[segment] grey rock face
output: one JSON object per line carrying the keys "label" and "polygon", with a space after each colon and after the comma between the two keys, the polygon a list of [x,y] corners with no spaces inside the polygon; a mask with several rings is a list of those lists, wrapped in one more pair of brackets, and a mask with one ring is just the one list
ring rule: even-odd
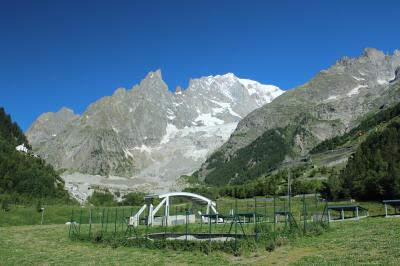
{"label": "grey rock face", "polygon": [[[357,58],[344,57],[327,70],[323,70],[307,83],[287,92],[270,103],[252,112],[242,119],[228,141],[219,149],[227,160],[233,156],[237,150],[248,145],[269,129],[285,127],[290,124],[301,124],[303,131],[294,136],[294,154],[301,155],[305,154],[318,143],[326,139],[341,134],[357,125],[360,118],[369,112],[376,110],[383,105],[387,105],[399,101],[399,87],[391,83],[399,73],[395,71],[400,67],[400,54],[397,50],[393,55],[386,55],[382,52],[372,48],[367,48],[361,56]],[[204,163],[199,172],[203,178],[207,175],[207,163]]]}
{"label": "grey rock face", "polygon": [[94,175],[127,177],[161,186],[165,188],[183,174],[189,174],[200,167],[208,155],[225,142],[236,127],[240,119],[283,93],[279,88],[269,85],[263,85],[257,82],[238,78],[232,74],[205,77],[191,80],[186,90],[179,89],[174,93],[170,92],[162,79],[161,71],[150,72],[140,83],[129,90],[118,88],[112,96],[102,98],[89,106],[85,112],[79,116],[67,109],[62,109],[56,113],[47,113],[40,116],[27,132],[27,136],[35,152],[59,169],[66,169],[70,172],[78,172]]}

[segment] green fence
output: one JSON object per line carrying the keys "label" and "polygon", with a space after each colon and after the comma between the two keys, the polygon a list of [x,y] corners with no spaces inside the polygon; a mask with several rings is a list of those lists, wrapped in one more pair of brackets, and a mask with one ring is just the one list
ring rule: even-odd
{"label": "green fence", "polygon": [[[322,230],[329,225],[326,208],[327,203],[316,195],[305,195],[297,197],[285,197],[263,198],[259,197],[248,199],[220,199],[216,201],[217,215],[204,215],[206,206],[190,202],[179,202],[170,204],[169,219],[186,217],[184,224],[174,225],[164,223],[160,226],[148,226],[146,209],[141,215],[139,226],[129,225],[129,218],[137,213],[139,207],[132,208],[128,207],[108,208],[78,208],[71,210],[69,232],[70,238],[101,243],[109,243],[113,245],[138,246],[143,246],[151,248],[171,248],[175,249],[181,247],[185,249],[193,248],[209,252],[214,249],[236,253],[244,247],[256,248],[263,245],[269,246],[274,245],[277,238],[287,238],[293,235],[300,236],[317,230]],[[194,223],[189,223],[188,216],[194,214],[196,218]],[[158,213],[164,214],[163,206]]]}

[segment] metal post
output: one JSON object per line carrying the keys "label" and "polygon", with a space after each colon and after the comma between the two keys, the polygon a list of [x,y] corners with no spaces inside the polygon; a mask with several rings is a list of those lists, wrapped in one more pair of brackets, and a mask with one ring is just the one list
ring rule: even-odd
{"label": "metal post", "polygon": [[117,220],[117,209],[116,207],[115,212],[114,227],[114,238],[116,234]]}
{"label": "metal post", "polygon": [[168,227],[169,210],[169,197],[166,197],[165,208],[165,226]]}
{"label": "metal post", "polygon": [[203,217],[203,207],[201,207],[200,213],[201,211],[200,218],[200,224],[201,222],[200,227],[200,233],[202,233],[202,229],[203,219],[204,215]]}
{"label": "metal post", "polygon": [[267,210],[266,211],[267,208],[267,204],[266,206],[267,202],[267,198],[265,198],[264,201],[264,222],[268,221],[267,220],[267,214],[266,216]]}
{"label": "metal post", "polygon": [[107,232],[109,220],[109,209],[107,209],[106,223],[105,232]]}
{"label": "metal post", "polygon": [[358,205],[356,208],[356,215],[358,221],[359,218],[359,214]]}
{"label": "metal post", "polygon": [[81,225],[82,221],[82,207],[80,210],[80,217],[79,221],[78,234],[80,234]]}
{"label": "metal post", "polygon": [[274,223],[274,233],[275,231],[275,226],[277,221],[276,220],[276,199],[274,195],[273,202],[273,206],[274,210],[273,208]]}
{"label": "metal post", "polygon": [[[121,231],[123,231],[124,227],[124,218],[125,220],[124,213],[124,208],[122,208],[122,212],[121,227]],[[139,221],[138,224],[139,226]]]}
{"label": "metal post", "polygon": [[234,216],[235,222],[235,241],[234,245],[235,253],[237,252],[237,224],[238,220],[239,220],[240,223],[240,220],[238,218],[237,213],[237,199],[235,199],[235,212]]}
{"label": "metal post", "polygon": [[318,200],[317,193],[315,193],[315,209],[314,213],[317,212],[318,212]]}
{"label": "metal post", "polygon": [[186,247],[187,245],[188,229],[188,221],[189,211],[186,207],[186,217],[185,221],[186,219],[186,224],[185,233],[186,233],[185,235]]}
{"label": "metal post", "polygon": [[257,199],[258,198],[254,197],[254,206],[255,204],[254,210],[255,208],[254,215],[255,230],[256,236],[256,241],[258,241],[258,230],[257,217],[258,219],[257,214]]}
{"label": "metal post", "polygon": [[385,207],[385,217],[388,217],[388,211],[387,204],[386,201],[384,205]]}
{"label": "metal post", "polygon": [[306,232],[306,218],[307,220],[306,212],[305,197],[304,193],[303,195],[303,212],[304,228],[304,232]]}
{"label": "metal post", "polygon": [[288,210],[290,214],[291,212],[291,173],[292,172],[288,171]]}
{"label": "metal post", "polygon": [[[215,213],[215,230],[217,231],[218,216],[218,213]],[[215,208],[217,211],[217,199],[215,202],[216,206],[215,204]]]}
{"label": "metal post", "polygon": [[45,210],[42,206],[41,211],[41,225],[43,225],[44,215]]}
{"label": "metal post", "polygon": [[287,217],[286,212],[287,214],[286,205],[286,200],[284,197],[284,208],[285,222],[285,226],[287,223]]}
{"label": "metal post", "polygon": [[103,229],[104,217],[105,210],[104,207],[101,215],[101,235],[103,233]]}
{"label": "metal post", "polygon": [[[209,216],[208,215],[209,228],[209,252],[211,252],[211,221]],[[209,215],[211,214],[207,214]]]}
{"label": "metal post", "polygon": [[91,236],[91,231],[92,217],[92,213],[90,208],[89,211],[89,239]]}
{"label": "metal post", "polygon": [[256,218],[258,217],[256,217],[257,215],[256,216],[257,210],[257,201],[255,196],[254,198],[254,216],[253,214],[254,218],[253,216],[254,220],[254,223],[256,227],[257,230]]}
{"label": "metal post", "polygon": [[69,233],[69,237],[71,237],[71,231],[73,220],[73,216],[74,212],[72,209],[70,221]]}
{"label": "metal post", "polygon": [[341,219],[344,220],[344,210],[342,207],[341,212]]}

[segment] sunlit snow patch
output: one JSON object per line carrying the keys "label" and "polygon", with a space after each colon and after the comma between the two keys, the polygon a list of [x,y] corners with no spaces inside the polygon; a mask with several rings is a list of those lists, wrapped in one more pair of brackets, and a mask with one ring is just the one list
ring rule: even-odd
{"label": "sunlit snow patch", "polygon": [[359,89],[369,87],[366,85],[359,85],[357,86],[347,93],[347,97],[348,96],[350,97],[359,93]]}

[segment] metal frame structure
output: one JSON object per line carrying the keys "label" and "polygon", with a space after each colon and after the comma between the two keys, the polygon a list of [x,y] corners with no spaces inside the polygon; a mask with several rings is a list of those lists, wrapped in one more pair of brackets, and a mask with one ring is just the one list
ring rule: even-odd
{"label": "metal frame structure", "polygon": [[[145,198],[147,202],[142,207],[136,214],[130,217],[129,224],[135,226],[139,225],[140,215],[144,212],[146,208],[148,209],[147,224],[149,226],[154,226],[154,216],[158,213],[160,209],[164,206],[164,213],[163,217],[165,226],[169,226],[170,202],[170,197],[186,197],[190,198],[195,201],[199,201],[207,205],[206,211],[206,215],[208,215],[212,212],[218,216],[218,212],[216,209],[216,203],[213,201],[203,196],[194,193],[184,192],[170,192],[168,193],[152,195],[147,195]],[[161,199],[161,201],[155,208],[150,200],[155,198]],[[203,216],[204,222],[208,222],[209,217]]]}
{"label": "metal frame structure", "polygon": [[[362,218],[368,217],[369,215],[368,209],[365,208],[358,205],[330,205],[332,206],[327,206],[328,220],[331,221],[335,221],[354,220],[358,220]],[[340,219],[338,220],[331,219],[331,210],[337,211],[340,212]],[[353,213],[353,217],[351,218],[345,218],[345,211],[352,211]],[[359,212],[360,210],[364,211],[365,215],[360,217]]]}
{"label": "metal frame structure", "polygon": [[[397,213],[397,210],[400,210],[400,199],[395,199],[397,200],[386,200],[382,201],[385,207],[385,216],[386,218],[391,217],[400,217],[400,213]],[[388,214],[388,205],[392,206],[394,209],[394,214]]]}

